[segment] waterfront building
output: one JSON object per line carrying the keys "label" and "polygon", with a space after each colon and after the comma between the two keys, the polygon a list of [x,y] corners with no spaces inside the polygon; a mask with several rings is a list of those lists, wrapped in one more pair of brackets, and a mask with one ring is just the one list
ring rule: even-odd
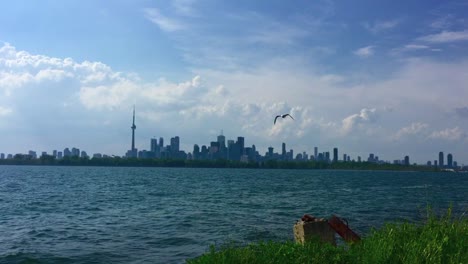
{"label": "waterfront building", "polygon": [[13,157],[13,155],[12,154],[8,154],[7,157],[7,159],[12,159]]}
{"label": "waterfront building", "polygon": [[237,142],[239,150],[239,157],[238,161],[240,159],[240,155],[243,155],[244,153],[245,141],[244,137],[238,137],[237,140]]}
{"label": "waterfront building", "polygon": [[37,157],[37,155],[35,151],[30,150],[28,153],[28,154],[32,159],[36,159]]}
{"label": "waterfront building", "polygon": [[80,155],[80,150],[77,148],[73,147],[71,151],[71,156],[75,157],[79,157]]}
{"label": "waterfront building", "polygon": [[409,166],[410,165],[409,156],[405,156],[404,159],[404,164],[405,166]]}
{"label": "waterfront building", "polygon": [[282,146],[282,151],[281,155],[283,160],[286,160],[286,145],[283,141]]}
{"label": "waterfront building", "polygon": [[196,160],[200,159],[200,148],[196,143],[193,148],[193,154],[192,156],[194,160]]}
{"label": "waterfront building", "polygon": [[93,159],[96,158],[102,158],[102,154],[100,153],[96,153],[94,154],[93,155]]}
{"label": "waterfront building", "polygon": [[59,151],[57,153],[57,157],[58,159],[62,159],[63,157],[63,152]]}
{"label": "waterfront building", "polygon": [[452,154],[449,153],[447,156],[447,166],[450,168],[454,167],[453,166],[453,158]]}
{"label": "waterfront building", "polygon": [[89,158],[86,152],[87,151],[81,151],[81,157],[84,158]]}
{"label": "waterfront building", "polygon": [[343,160],[344,162],[347,161],[347,154],[343,154]]}
{"label": "waterfront building", "polygon": [[358,162],[361,162],[361,156],[358,156]]}
{"label": "waterfront building", "polygon": [[439,152],[439,167],[442,167],[440,168],[444,167],[444,154],[441,150],[441,152]]}
{"label": "waterfront building", "polygon": [[427,166],[432,166],[432,162],[431,161],[427,161],[427,165],[426,163]]}
{"label": "waterfront building", "polygon": [[3,153],[0,154],[0,159],[5,159],[5,154]]}
{"label": "waterfront building", "polygon": [[434,166],[437,167],[438,167],[438,161],[436,160],[434,160]]}
{"label": "waterfront building", "polygon": [[[338,148],[335,147],[333,150],[333,162],[337,162],[338,160]],[[343,160],[346,161],[346,159]]]}
{"label": "waterfront building", "polygon": [[314,147],[314,157],[317,161],[318,157],[318,147]]}
{"label": "waterfront building", "polygon": [[56,159],[57,157],[57,150],[53,150],[53,155]]}

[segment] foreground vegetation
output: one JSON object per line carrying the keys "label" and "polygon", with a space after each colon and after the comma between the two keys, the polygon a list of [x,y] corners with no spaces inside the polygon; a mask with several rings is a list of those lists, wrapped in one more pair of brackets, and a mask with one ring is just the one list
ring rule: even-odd
{"label": "foreground vegetation", "polygon": [[290,161],[268,160],[260,162],[244,162],[221,159],[215,160],[192,160],[159,158],[124,158],[116,156],[112,157],[96,158],[66,157],[59,159],[49,155],[43,156],[37,159],[33,159],[28,155],[17,154],[11,159],[0,159],[0,165],[38,165],[61,166],[102,166],[125,167],[177,167],[200,168],[255,168],[278,169],[331,169],[364,170],[388,170],[411,171],[439,171],[436,167],[413,165],[390,164],[386,163],[380,164],[368,162],[355,162],[357,161],[331,163],[320,161]]}
{"label": "foreground vegetation", "polygon": [[311,242],[303,245],[292,242],[267,242],[247,245],[243,247],[233,246],[224,246],[217,249],[212,245],[209,252],[195,259],[186,261],[191,264],[208,263],[341,263],[412,263],[468,263],[468,222],[466,218],[452,219],[450,211],[443,218],[430,217],[428,221],[422,225],[408,223],[396,224],[388,224],[379,230],[373,230],[371,234],[358,243],[336,247],[331,245],[318,242]]}

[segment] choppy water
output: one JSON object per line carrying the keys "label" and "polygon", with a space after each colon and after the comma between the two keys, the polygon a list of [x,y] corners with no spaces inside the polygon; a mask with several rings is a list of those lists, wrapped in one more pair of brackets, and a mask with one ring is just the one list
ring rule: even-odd
{"label": "choppy water", "polygon": [[419,221],[423,219],[426,205],[430,204],[437,210],[445,210],[452,203],[457,214],[461,214],[468,209],[468,174],[444,173],[354,171],[306,170],[193,169],[181,168],[132,168],[0,166],[0,263],[18,263],[25,260],[43,263],[178,263],[201,254],[212,244],[222,244],[230,241],[247,242],[262,240],[281,240],[292,239],[292,225],[305,213],[328,218],[332,213],[348,218],[351,228],[364,235],[373,227],[380,227],[384,221]]}

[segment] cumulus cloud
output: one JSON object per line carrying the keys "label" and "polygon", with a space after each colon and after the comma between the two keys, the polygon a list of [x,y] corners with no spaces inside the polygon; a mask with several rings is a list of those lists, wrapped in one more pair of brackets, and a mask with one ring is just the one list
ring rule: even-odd
{"label": "cumulus cloud", "polygon": [[356,55],[362,58],[366,58],[371,56],[375,54],[374,53],[375,46],[370,45],[372,46],[368,46],[361,48],[360,48],[353,52]]}
{"label": "cumulus cloud", "polygon": [[372,123],[376,121],[378,116],[377,111],[375,108],[370,109],[366,108],[364,108],[358,114],[354,114],[343,119],[342,122],[342,132],[346,134],[347,133],[351,132],[356,126],[359,126],[365,123]]}

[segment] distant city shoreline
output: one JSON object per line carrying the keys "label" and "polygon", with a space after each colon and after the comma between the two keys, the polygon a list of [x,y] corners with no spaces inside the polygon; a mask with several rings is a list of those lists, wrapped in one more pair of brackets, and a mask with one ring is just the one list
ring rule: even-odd
{"label": "distant city shoreline", "polygon": [[237,168],[260,169],[288,169],[315,170],[319,169],[328,170],[376,170],[399,171],[413,171],[436,172],[441,172],[445,171],[458,172],[466,171],[466,168],[455,169],[443,169],[431,166],[415,165],[390,164],[386,163],[381,164],[369,162],[337,162],[333,163],[310,161],[286,161],[270,160],[263,162],[238,162],[227,160],[195,160],[173,159],[144,159],[115,157],[95,158],[91,159],[87,158],[68,157],[60,159],[56,159],[50,156],[36,159],[21,158],[17,156],[16,158],[0,160],[0,165],[11,165],[44,166],[79,166],[102,167],[166,167],[189,168]]}

